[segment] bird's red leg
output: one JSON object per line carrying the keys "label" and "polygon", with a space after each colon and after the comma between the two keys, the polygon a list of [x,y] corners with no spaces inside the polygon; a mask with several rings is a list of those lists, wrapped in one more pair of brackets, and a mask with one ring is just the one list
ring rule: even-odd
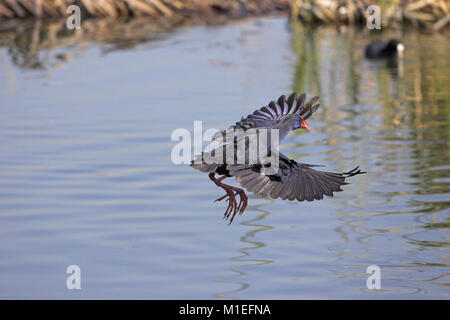
{"label": "bird's red leg", "polygon": [[[237,204],[234,193],[231,186],[222,183],[222,179],[223,180],[228,177],[225,175],[217,179],[215,178],[215,174],[210,172],[209,177],[217,186],[218,186],[225,190],[227,194],[226,194],[229,198],[229,203],[227,209],[224,214],[224,218],[228,218],[233,210],[234,212],[233,217],[237,210]],[[222,200],[225,196],[221,197],[215,201],[219,201]]]}
{"label": "bird's red leg", "polygon": [[[218,186],[224,189],[227,194],[215,200],[215,201],[219,201],[223,200],[228,195],[229,204],[227,209],[224,215],[225,218],[229,218],[232,211],[234,211],[232,217],[231,215],[230,223],[232,222],[237,212],[240,214],[242,214],[246,208],[248,203],[248,198],[243,189],[242,189],[221,183],[227,176],[225,175],[217,179],[214,177],[215,173],[210,173],[209,176],[212,181]],[[235,198],[236,194],[240,196],[240,201],[238,206]]]}

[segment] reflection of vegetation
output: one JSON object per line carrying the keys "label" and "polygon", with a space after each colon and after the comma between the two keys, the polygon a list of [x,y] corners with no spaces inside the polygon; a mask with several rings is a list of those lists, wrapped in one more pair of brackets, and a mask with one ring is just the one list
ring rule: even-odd
{"label": "reflection of vegetation", "polygon": [[[446,232],[449,228],[448,222],[437,216],[450,208],[448,197],[450,187],[449,152],[450,134],[450,61],[448,55],[450,44],[444,37],[436,34],[405,33],[401,40],[406,44],[405,60],[369,61],[363,57],[363,46],[374,39],[367,33],[352,28],[340,29],[340,33],[329,27],[311,28],[296,26],[293,36],[293,47],[298,56],[292,88],[298,92],[305,91],[312,95],[320,94],[321,110],[317,116],[327,124],[319,129],[326,136],[321,144],[328,146],[326,154],[328,161],[345,162],[347,158],[354,162],[356,157],[364,157],[374,166],[366,169],[379,179],[380,189],[370,190],[364,183],[358,191],[364,199],[367,192],[374,192],[376,198],[384,198],[387,210],[383,213],[381,204],[376,208],[380,214],[428,214],[434,221],[421,223],[424,229],[437,231],[442,234],[443,241],[431,241],[419,239],[420,233],[404,239],[420,247],[445,247],[449,237]],[[368,232],[369,228],[363,228],[366,211],[362,210],[353,214],[342,213],[342,226],[335,229],[341,236],[344,242],[349,242],[350,236],[345,230],[350,227]],[[395,199],[406,196],[405,205],[395,205]],[[358,139],[367,144],[374,142],[374,146],[359,145]],[[379,234],[380,228],[374,228],[372,233]],[[360,214],[362,220],[352,220]],[[389,232],[397,228],[385,228]],[[363,239],[371,236],[363,233]]]}
{"label": "reflection of vegetation", "polygon": [[308,57],[304,43],[301,33],[296,33],[293,40],[294,47],[294,51],[298,56],[298,60],[294,75],[294,83],[293,90],[297,92],[305,92],[306,90],[305,86],[307,67],[307,57]]}
{"label": "reflection of vegetation", "polygon": [[424,228],[433,229],[449,229],[450,227],[450,218],[449,220],[448,218],[446,222],[436,223],[426,223],[424,226]]}
{"label": "reflection of vegetation", "polygon": [[44,22],[39,20],[33,21],[11,21],[0,26],[0,46],[7,47],[14,63],[22,68],[33,69],[38,69],[50,67],[56,62],[68,60],[68,55],[57,53],[53,56],[49,56],[50,50],[54,51],[62,47],[71,51],[83,48],[88,42],[102,45],[105,51],[124,50],[133,48],[138,44],[163,37],[173,26],[162,23],[154,24],[143,18],[139,19],[135,19],[119,21],[114,19],[88,20],[84,22],[82,30],[67,30],[65,20],[49,21]]}
{"label": "reflection of vegetation", "polygon": [[[318,72],[318,60],[319,56],[317,50],[316,42],[314,38],[313,28],[305,27],[303,32],[296,32],[293,40],[294,50],[298,55],[298,61],[295,72],[294,91],[299,92],[303,92],[310,89],[320,95],[320,84]],[[311,82],[307,82],[307,78],[311,78]],[[308,83],[311,87],[307,87]]]}

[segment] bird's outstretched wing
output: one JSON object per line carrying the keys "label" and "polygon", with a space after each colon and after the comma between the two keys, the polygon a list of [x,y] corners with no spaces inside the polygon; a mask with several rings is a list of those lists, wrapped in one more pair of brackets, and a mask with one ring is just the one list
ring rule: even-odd
{"label": "bird's outstretched wing", "polygon": [[336,173],[319,171],[312,168],[318,166],[315,165],[299,163],[291,159],[280,153],[279,169],[277,173],[273,175],[267,175],[261,174],[261,165],[228,165],[229,174],[236,177],[237,181],[248,191],[263,196],[269,196],[274,199],[279,198],[284,199],[304,201],[322,200],[324,195],[333,196],[333,192],[337,192],[342,191],[341,186],[348,184],[345,180],[349,177],[364,173],[357,167],[350,171],[342,173]]}
{"label": "bird's outstretched wing", "polygon": [[292,114],[298,114],[306,120],[319,108],[319,104],[317,102],[319,98],[318,96],[312,97],[309,101],[305,103],[306,94],[304,93],[298,96],[294,91],[287,99],[284,95],[279,97],[277,101],[272,101],[267,105],[262,107],[246,117],[242,119],[234,125],[225,130],[218,132],[214,135],[213,140],[218,141],[222,141],[227,132],[233,133],[237,130],[241,130],[245,131],[252,128],[269,128],[274,126],[281,120],[285,119],[286,116]]}

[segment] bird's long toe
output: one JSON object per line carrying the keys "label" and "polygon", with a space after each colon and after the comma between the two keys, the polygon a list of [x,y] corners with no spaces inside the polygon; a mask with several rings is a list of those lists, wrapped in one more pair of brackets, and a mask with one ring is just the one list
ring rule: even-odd
{"label": "bird's long toe", "polygon": [[[230,216],[233,211],[233,214],[232,219],[237,211],[237,203],[234,194],[231,194],[229,198],[229,203],[224,215],[224,219],[228,219]],[[230,224],[232,220],[231,218],[230,222]]]}
{"label": "bird's long toe", "polygon": [[[225,198],[227,197],[229,198],[225,201],[229,201],[230,199],[230,197],[228,193],[226,193],[226,194],[219,198],[213,201],[215,202],[219,202]],[[236,194],[237,193],[233,194],[236,195]]]}
{"label": "bird's long toe", "polygon": [[[214,200],[214,202],[218,202],[229,196],[230,195],[227,194],[223,195],[224,196],[218,198]],[[229,200],[228,198],[227,201]]]}
{"label": "bird's long toe", "polygon": [[245,210],[248,204],[248,198],[244,191],[238,195],[240,195],[240,202],[238,208],[240,216]]}

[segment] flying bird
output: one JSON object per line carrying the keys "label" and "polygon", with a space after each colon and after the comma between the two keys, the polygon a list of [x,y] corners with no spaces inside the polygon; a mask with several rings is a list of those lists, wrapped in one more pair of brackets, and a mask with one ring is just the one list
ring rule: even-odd
{"label": "flying bird", "polygon": [[[228,206],[223,216],[231,223],[237,213],[242,214],[248,205],[248,197],[243,189],[228,185],[223,182],[226,178],[234,177],[246,191],[265,197],[304,201],[322,200],[324,195],[332,197],[334,192],[342,191],[341,186],[348,184],[345,179],[363,173],[358,167],[347,172],[341,173],[326,172],[313,169],[316,165],[297,162],[276,150],[271,149],[271,144],[267,143],[267,154],[275,153],[278,157],[278,166],[271,171],[267,170],[272,165],[260,160],[253,162],[249,160],[253,152],[249,146],[249,138],[253,135],[259,136],[263,131],[268,137],[277,129],[279,143],[294,129],[310,130],[307,121],[319,107],[318,101],[320,97],[316,96],[307,101],[304,93],[298,96],[294,91],[287,99],[283,94],[277,101],[272,101],[267,105],[260,108],[227,129],[217,132],[212,139],[218,142],[220,147],[197,155],[191,163],[191,167],[207,174],[213,183],[225,191],[225,195],[214,201],[220,201],[227,198]],[[237,161],[237,153],[241,151],[238,146],[241,140],[245,141],[244,159],[243,163]],[[231,161],[226,157],[227,150],[226,145],[233,147],[233,155]],[[225,162],[214,162],[215,156],[221,153]],[[235,199],[239,194],[239,203]]]}

